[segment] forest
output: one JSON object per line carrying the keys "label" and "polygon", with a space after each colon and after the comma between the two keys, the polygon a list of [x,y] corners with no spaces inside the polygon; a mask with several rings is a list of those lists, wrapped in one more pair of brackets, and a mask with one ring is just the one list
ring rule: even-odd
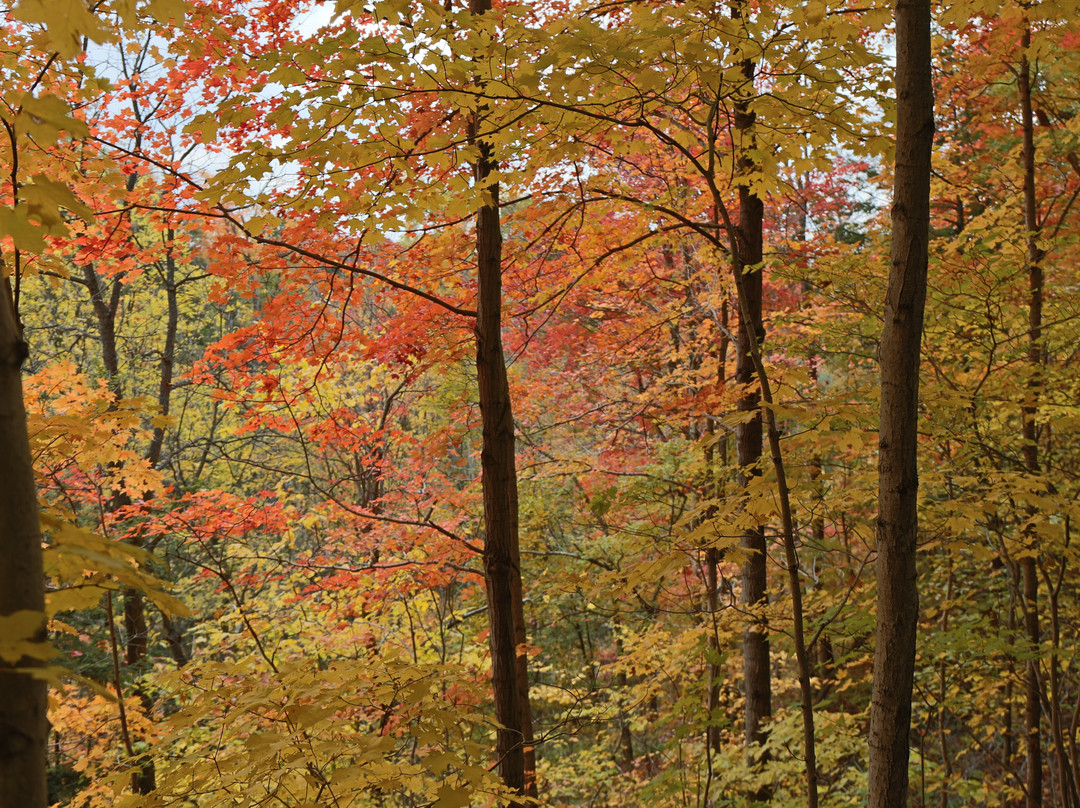
{"label": "forest", "polygon": [[467,806],[606,808],[1005,806],[1080,808],[1080,559],[1071,537],[1080,483],[1080,0],[870,0],[12,0],[0,35],[0,719],[0,808],[460,808]]}

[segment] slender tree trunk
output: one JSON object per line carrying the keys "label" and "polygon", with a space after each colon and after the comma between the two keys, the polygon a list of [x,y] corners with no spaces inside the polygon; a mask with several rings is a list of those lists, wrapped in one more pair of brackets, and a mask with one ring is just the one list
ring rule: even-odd
{"label": "slender tree trunk", "polygon": [[[165,257],[164,279],[167,307],[166,333],[159,366],[158,407],[160,415],[168,416],[170,412],[175,364],[176,344],[179,320],[178,290],[177,286],[175,261],[170,247]],[[146,456],[151,467],[157,467],[161,460],[165,431],[164,426],[155,426]],[[175,238],[175,231],[171,227],[165,232],[170,245]]]}
{"label": "slender tree trunk", "polygon": [[[764,363],[759,342],[751,331],[750,336],[750,350],[764,407],[764,420],[767,430],[769,451],[776,480],[775,492],[781,519],[781,531],[788,574],[793,616],[792,637],[796,656],[800,688],[804,746],[804,766],[807,788],[807,808],[818,808],[818,779],[813,704],[814,699],[811,681],[811,665],[805,638],[805,623],[800,576],[800,568],[790,496],[781,444],[781,433],[777,424],[771,385]],[[736,284],[741,310],[746,317],[745,302],[744,275],[736,274]],[[763,799],[760,791],[756,799]]]}
{"label": "slender tree trunk", "polygon": [[[1012,652],[1008,654],[1008,668],[1005,685],[1005,703],[1004,726],[1002,733],[1002,778],[1003,782],[1012,770],[1012,760],[1014,751],[1013,686],[1015,671]],[[1015,588],[1010,586],[1010,600],[1007,621],[1007,644],[1011,647],[1015,641],[1016,620],[1015,607]]]}
{"label": "slender tree trunk", "polygon": [[[122,394],[122,385],[120,377],[116,322],[123,294],[123,285],[119,278],[114,278],[107,294],[101,278],[92,263],[83,266],[83,284],[88,289],[97,321],[103,362],[112,393],[119,398]],[[145,600],[141,592],[126,588],[123,592],[124,644],[124,664],[129,669],[138,665],[146,658],[149,648],[149,629],[146,617]],[[156,786],[155,764],[152,758],[148,757],[141,761],[132,776],[132,787],[138,794],[149,794]],[[107,505],[109,513],[131,505],[132,501],[126,492],[117,490]],[[156,439],[160,428],[156,428],[147,453],[153,465],[160,454],[160,446]],[[148,715],[153,706],[151,696],[137,685],[133,691],[140,699]],[[174,342],[175,324],[170,307],[170,317],[167,323],[166,343]],[[128,175],[128,191],[134,188],[135,175]],[[116,682],[118,689],[122,684],[118,670]]]}
{"label": "slender tree trunk", "polygon": [[[948,696],[948,659],[944,654],[939,663],[938,700],[938,738],[942,762],[942,781],[939,802],[940,808],[947,808],[950,782],[952,778],[952,770],[951,759],[947,741],[946,720],[946,704]],[[944,554],[944,562],[948,570],[946,585],[945,601],[941,611],[940,627],[942,636],[947,637],[949,626],[949,617],[954,585],[954,575],[949,550],[945,549]]]}
{"label": "slender tree trunk", "polygon": [[[721,649],[717,629],[717,615],[720,609],[719,570],[722,554],[718,548],[710,546],[705,551],[706,602],[709,615],[710,629],[707,645],[709,659],[707,672],[708,678],[707,705],[708,713],[707,746],[711,767],[712,755],[722,752],[721,729],[718,716],[722,672],[720,662]],[[710,419],[706,426],[708,444],[705,451],[706,477],[706,496],[718,501],[723,494],[724,485],[718,473],[729,466],[728,434],[722,430],[720,438],[716,440],[714,422]],[[717,381],[719,389],[725,389],[727,378],[727,362],[730,340],[728,336],[729,318],[728,301],[722,303],[720,315],[721,332],[717,354]],[[709,507],[707,518],[714,518],[716,507]]]}
{"label": "slender tree trunk", "polygon": [[[733,270],[740,278],[740,313],[736,344],[735,380],[742,390],[737,407],[739,412],[749,414],[748,420],[738,426],[736,432],[736,451],[742,485],[749,486],[761,473],[763,438],[759,389],[752,354],[752,342],[761,343],[764,339],[762,308],[763,203],[745,183],[739,186],[738,250],[733,251]],[[755,614],[744,632],[745,740],[748,745],[763,744],[766,735],[763,725],[771,715],[771,680],[768,626],[764,611],[767,604],[767,561],[765,535],[763,525],[746,529],[740,542],[747,555],[742,574],[742,600]],[[738,162],[740,174],[744,176],[756,169],[750,153],[754,146],[753,129],[755,118],[747,99],[752,95],[755,66],[750,59],[741,64],[745,88],[735,106],[734,124],[738,135]],[[756,796],[762,800],[768,796],[767,789]],[[743,13],[740,6],[735,14]]]}
{"label": "slender tree trunk", "polygon": [[[0,619],[26,610],[40,616],[35,639],[45,640],[44,578],[38,510],[23,400],[21,366],[27,354],[9,286],[5,279],[0,285],[0,386],[0,486]],[[15,665],[0,659],[0,808],[44,808],[48,803],[46,783],[47,695],[45,682],[19,671],[18,667],[40,665],[42,661],[24,658]]]}
{"label": "slender tree trunk", "polygon": [[[1024,216],[1025,221],[1029,288],[1029,325],[1027,355],[1030,375],[1022,412],[1023,457],[1026,471],[1033,476],[1040,474],[1040,466],[1036,418],[1042,369],[1042,308],[1043,290],[1042,253],[1037,244],[1039,227],[1035,183],[1034,121],[1032,107],[1029,63],[1025,52],[1031,43],[1030,26],[1025,22],[1021,43],[1022,48],[1018,73],[1018,91],[1021,103]],[[1036,535],[1030,529],[1025,537],[1027,551],[1020,561],[1023,595],[1023,611],[1026,635],[1030,648],[1025,673],[1025,746],[1027,770],[1026,801],[1027,808],[1038,808],[1042,805],[1043,765],[1040,734],[1042,709],[1042,690],[1040,680],[1040,632],[1038,562],[1039,547]],[[1034,508],[1028,508],[1028,522],[1035,517]]]}
{"label": "slender tree trunk", "polygon": [[[119,397],[122,393],[119,366],[116,321],[123,293],[123,285],[119,279],[114,279],[108,293],[93,265],[83,267],[83,284],[88,288],[97,321],[103,361],[112,392]],[[163,275],[167,305],[164,344],[159,365],[158,405],[161,415],[168,415],[171,399],[179,315],[175,262],[170,248],[165,257]],[[146,658],[149,648],[149,629],[144,595],[136,589],[125,589],[123,595],[125,638],[124,661],[128,669],[136,666]],[[146,758],[133,776],[133,786],[139,794],[148,794],[156,785],[155,767],[152,758]],[[181,623],[167,621],[166,632],[175,660],[187,660],[187,654],[183,650]],[[153,468],[160,463],[165,431],[163,426],[155,426],[145,457]],[[109,504],[109,510],[114,511],[132,504],[126,493],[116,492]],[[135,691],[148,713],[154,707],[151,695],[136,685]],[[127,189],[133,191],[137,177],[132,173],[127,180]],[[175,237],[175,232],[170,226],[165,235],[170,244]]]}
{"label": "slender tree trunk", "polygon": [[[478,147],[481,155],[474,165],[476,186],[486,188],[484,201],[476,216],[476,244],[478,268],[478,291],[476,325],[476,358],[482,426],[482,484],[486,527],[483,552],[492,663],[493,692],[497,722],[497,748],[499,771],[507,786],[525,796],[536,796],[535,759],[530,708],[522,582],[520,568],[518,495],[516,471],[514,421],[502,341],[502,243],[498,183],[489,183],[487,178],[497,166],[490,145],[479,136],[483,111],[475,112],[470,123],[470,141]],[[491,0],[470,0],[470,11],[480,16],[491,9]]]}
{"label": "slender tree trunk", "polygon": [[879,511],[877,523],[877,628],[874,661],[869,746],[868,805],[872,808],[900,808],[907,803],[910,722],[918,612],[916,561],[918,471],[917,444],[919,373],[928,263],[930,166],[934,129],[931,72],[931,9],[929,0],[898,0],[896,7],[896,59],[897,134],[892,223],[891,265],[885,302],[884,327],[880,349],[881,385],[879,440]]}
{"label": "slender tree trunk", "polygon": [[[1046,582],[1049,605],[1049,627],[1051,652],[1048,663],[1049,673],[1049,716],[1055,752],[1055,766],[1064,808],[1073,808],[1080,805],[1080,798],[1070,763],[1070,758],[1065,741],[1062,708],[1063,697],[1060,659],[1061,643],[1061,621],[1059,598],[1066,571],[1066,557],[1062,554],[1056,582],[1050,583],[1048,570],[1042,570]],[[1066,516],[1064,550],[1068,547],[1069,524]]]}

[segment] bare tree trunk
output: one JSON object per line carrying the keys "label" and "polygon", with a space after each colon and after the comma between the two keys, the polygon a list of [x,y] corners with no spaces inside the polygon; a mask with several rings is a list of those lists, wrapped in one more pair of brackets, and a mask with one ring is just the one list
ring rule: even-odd
{"label": "bare tree trunk", "polygon": [[[519,542],[519,518],[515,452],[514,420],[501,335],[502,317],[502,243],[498,183],[489,183],[487,179],[496,166],[490,145],[479,136],[483,112],[476,112],[470,122],[470,141],[479,147],[480,155],[473,168],[477,187],[486,187],[484,201],[476,216],[476,242],[478,269],[478,291],[476,325],[476,358],[482,426],[482,482],[485,518],[483,557],[488,610],[493,692],[497,722],[497,748],[499,773],[508,787],[525,796],[536,796],[535,760],[530,707]],[[469,11],[480,16],[491,9],[491,0],[470,0]]]}
{"label": "bare tree trunk", "polygon": [[[34,639],[45,640],[44,578],[38,510],[22,390],[21,366],[27,354],[9,286],[5,279],[0,290],[0,454],[4,458],[0,465],[0,618],[26,611],[33,613],[39,626]],[[19,671],[19,667],[40,665],[42,661],[24,658],[14,665],[5,659],[0,662],[0,808],[44,808],[48,803],[46,783],[47,695],[45,682]]]}
{"label": "bare tree trunk", "polygon": [[877,525],[877,628],[874,661],[869,746],[868,805],[872,808],[900,808],[907,803],[910,721],[918,611],[916,566],[918,511],[917,429],[920,356],[927,282],[931,153],[934,131],[931,71],[931,9],[929,0],[898,0],[896,7],[896,58],[897,134],[892,222],[891,266],[885,302],[884,327],[880,349],[881,385],[879,440],[879,511]]}

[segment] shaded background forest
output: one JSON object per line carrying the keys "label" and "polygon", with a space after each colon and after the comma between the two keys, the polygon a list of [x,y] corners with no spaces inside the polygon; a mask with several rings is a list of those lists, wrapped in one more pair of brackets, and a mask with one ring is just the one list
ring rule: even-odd
{"label": "shaded background forest", "polygon": [[[805,760],[790,567],[781,532],[777,474],[766,453],[745,466],[736,443],[759,411],[756,375],[741,375],[730,221],[752,196],[763,203],[764,250],[744,276],[762,281],[762,343],[793,513],[822,806],[864,803],[873,640],[878,388],[877,351],[889,254],[891,10],[840,5],[500,3],[483,16],[439,4],[194,0],[101,7],[99,29],[27,1],[2,30],[5,203],[3,257],[31,349],[25,384],[39,494],[53,546],[50,604],[58,660],[81,678],[51,694],[50,798],[64,805],[460,806],[507,798],[497,780],[483,555],[482,434],[476,366],[477,210],[501,196],[502,337],[515,425],[524,632],[538,793],[543,804],[575,806],[802,804]],[[1062,3],[935,6],[936,140],[920,430],[919,636],[912,724],[911,804],[1080,806],[1077,558],[1072,533],[1080,482],[1078,332],[1080,9]],[[757,568],[765,594],[747,594]]]}

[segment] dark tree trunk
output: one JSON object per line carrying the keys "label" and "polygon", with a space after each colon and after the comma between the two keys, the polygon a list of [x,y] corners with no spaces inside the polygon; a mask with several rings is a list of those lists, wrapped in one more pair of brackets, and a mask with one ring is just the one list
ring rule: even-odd
{"label": "dark tree trunk", "polygon": [[[747,487],[761,472],[763,438],[759,387],[752,354],[751,330],[760,346],[764,339],[762,311],[763,203],[746,185],[740,185],[739,193],[738,250],[733,253],[733,271],[742,276],[739,325],[737,334],[735,380],[742,391],[737,405],[739,412],[753,414],[736,429],[736,451],[742,484]],[[771,715],[771,681],[768,624],[763,612],[767,602],[767,560],[764,527],[758,526],[746,530],[740,542],[747,555],[742,574],[742,601],[756,613],[743,634],[746,744],[761,744],[765,739],[763,724]],[[740,139],[738,165],[744,176],[755,168],[749,153],[754,143],[752,129],[755,117],[746,100],[740,100],[735,107],[734,123]],[[747,59],[742,68],[746,86],[743,97],[752,95],[755,65]]]}
{"label": "dark tree trunk", "polygon": [[[1031,43],[1030,25],[1025,25],[1021,41],[1022,48],[1018,73],[1018,91],[1021,101],[1023,189],[1029,289],[1029,325],[1027,355],[1030,375],[1022,413],[1023,457],[1026,470],[1033,477],[1040,473],[1040,465],[1036,416],[1041,383],[1042,357],[1043,252],[1038,245],[1039,225],[1035,184],[1034,118],[1032,108],[1030,67],[1026,52]],[[1026,793],[1026,808],[1040,808],[1042,804],[1043,768],[1041,741],[1042,694],[1039,653],[1041,636],[1039,606],[1038,538],[1030,529],[1025,537],[1027,552],[1020,562],[1023,591],[1022,603],[1029,653],[1025,671],[1025,745],[1027,774]],[[1035,508],[1028,507],[1029,523],[1035,516]]]}
{"label": "dark tree trunk", "polygon": [[[706,604],[710,623],[707,645],[708,653],[708,679],[707,702],[708,714],[707,745],[711,776],[712,755],[722,752],[722,738],[719,712],[722,675],[721,657],[722,653],[717,628],[717,616],[720,611],[720,581],[719,568],[723,554],[717,547],[709,546],[705,551]],[[714,421],[710,418],[705,426],[708,441],[705,451],[706,481],[705,496],[719,502],[724,494],[724,487],[721,475],[729,463],[728,434],[722,430],[717,440]],[[721,390],[727,385],[727,362],[730,340],[728,336],[729,318],[728,302],[724,301],[721,306],[720,319],[721,333],[717,354],[717,384]],[[710,506],[706,517],[710,519],[715,517],[716,506]]]}
{"label": "dark tree trunk", "polygon": [[[480,155],[473,168],[477,186],[485,189],[485,199],[476,217],[476,238],[478,285],[476,325],[476,359],[482,427],[482,483],[485,519],[483,558],[488,609],[493,692],[497,722],[497,755],[500,775],[508,787],[525,796],[536,796],[535,767],[528,676],[519,543],[519,521],[513,413],[501,335],[502,317],[502,243],[498,183],[489,183],[487,179],[496,166],[490,145],[480,137],[482,111],[474,113],[470,125],[470,141],[479,147]],[[490,0],[469,0],[472,14],[483,14],[491,9]]]}
{"label": "dark tree trunk", "polygon": [[[103,281],[91,263],[83,267],[83,282],[89,292],[97,321],[103,361],[112,392],[118,397],[122,395],[116,323],[123,294],[123,286],[119,278],[113,279],[107,298]],[[139,675],[137,668],[147,656],[149,649],[149,627],[147,622],[145,598],[141,592],[126,588],[123,593],[125,641],[124,654],[125,665]],[[163,414],[167,414],[171,389],[178,311],[174,281],[174,265],[170,254],[167,259],[166,284],[168,303],[165,344],[160,365],[159,402]],[[146,756],[132,775],[132,787],[140,794],[149,794],[157,786],[154,760]],[[146,456],[153,467],[159,462],[164,433],[163,427],[155,427]],[[115,511],[133,504],[126,492],[117,491],[108,504],[109,511]],[[148,715],[153,708],[153,700],[148,692],[137,685],[133,691],[140,699]],[[128,175],[128,191],[134,189],[135,175]],[[170,242],[174,234],[170,228],[168,235]],[[118,695],[123,684],[117,681]],[[137,537],[133,543],[142,546]]]}
{"label": "dark tree trunk", "polygon": [[[167,305],[167,315],[165,340],[159,365],[158,408],[161,416],[168,416],[170,412],[173,383],[179,315],[178,294],[175,260],[170,249],[165,258],[165,266],[164,281]],[[147,453],[147,459],[152,467],[156,467],[160,464],[165,432],[164,426],[155,426]],[[175,232],[171,227],[165,234],[171,244],[175,237]]]}
{"label": "dark tree trunk", "polygon": [[[0,484],[0,618],[26,610],[41,616],[36,639],[45,640],[44,577],[38,511],[22,391],[21,366],[27,352],[7,281],[0,282],[0,384]],[[17,671],[17,667],[40,665],[41,660],[23,659],[14,667],[3,661],[0,669],[0,808],[44,808],[48,803],[46,784],[47,693],[44,681]]]}
{"label": "dark tree trunk", "polygon": [[880,349],[881,385],[879,441],[879,511],[877,523],[877,618],[869,744],[868,805],[872,808],[901,808],[907,801],[910,721],[918,611],[916,567],[917,505],[917,426],[920,359],[928,263],[930,166],[934,129],[931,72],[931,10],[929,0],[898,0],[896,7],[896,55],[897,134],[892,223],[891,264],[885,302],[884,327]]}

